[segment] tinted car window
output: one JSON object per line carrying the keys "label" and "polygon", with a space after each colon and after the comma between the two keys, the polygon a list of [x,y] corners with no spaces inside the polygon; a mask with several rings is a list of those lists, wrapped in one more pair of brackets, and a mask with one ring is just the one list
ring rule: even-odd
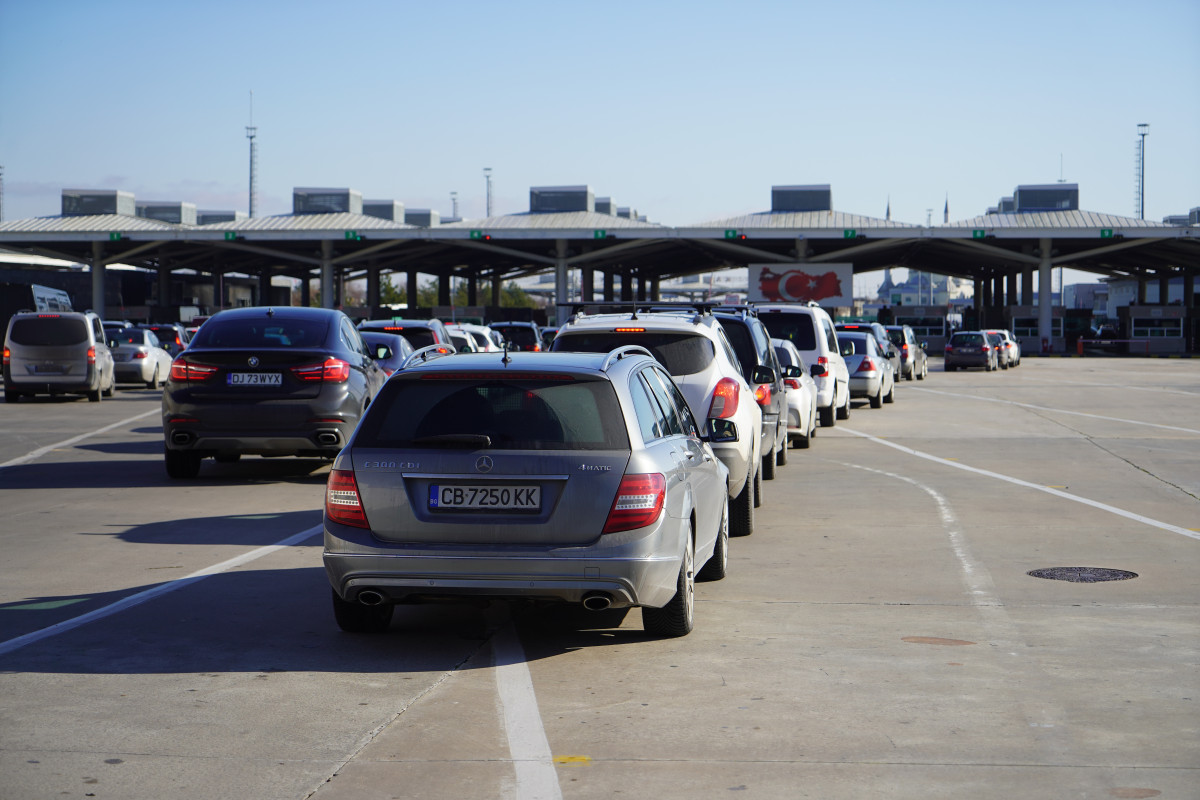
{"label": "tinted car window", "polygon": [[729,324],[723,323],[722,326],[736,354],[745,379],[752,383],[753,368],[758,364],[755,345],[747,328],[739,324]]}
{"label": "tinted car window", "polygon": [[606,353],[620,346],[635,345],[646,347],[667,370],[670,374],[680,376],[694,374],[706,369],[713,359],[715,351],[711,341],[705,337],[683,332],[668,332],[618,333],[599,331],[562,334],[556,337],[552,349],[557,351]]}
{"label": "tinted car window", "polygon": [[11,343],[25,345],[58,346],[81,344],[88,340],[88,332],[87,325],[81,317],[42,317],[22,317],[14,320],[9,336]]}
{"label": "tinted car window", "polygon": [[700,433],[687,402],[675,384],[658,370],[653,369],[646,371],[657,380],[667,394],[673,399],[676,410],[679,415],[683,433],[699,437]]}
{"label": "tinted car window", "polygon": [[530,347],[536,344],[540,344],[540,340],[532,327],[522,326],[507,326],[500,329],[504,337],[510,342],[521,347]]}
{"label": "tinted car window", "polygon": [[644,370],[643,376],[655,399],[662,410],[666,431],[672,435],[679,435],[683,433],[683,425],[674,406],[673,402],[667,393],[661,381],[654,375],[652,370]]}
{"label": "tinted car window", "polygon": [[310,347],[322,345],[328,333],[328,322],[324,319],[281,319],[277,317],[260,319],[225,319],[215,317],[204,324],[193,339],[193,345],[197,347],[271,347],[275,348]]}
{"label": "tinted car window", "polygon": [[956,346],[969,345],[983,345],[983,339],[982,334],[954,334],[951,339],[951,344]]}
{"label": "tinted car window", "polygon": [[764,313],[760,318],[772,337],[791,341],[800,350],[811,350],[816,349],[816,341],[812,319],[804,314]]}
{"label": "tinted car window", "polygon": [[648,443],[657,440],[663,435],[660,423],[661,410],[649,395],[649,390],[644,381],[636,376],[631,382],[630,391],[633,401],[633,406],[643,441]]}
{"label": "tinted car window", "polygon": [[628,449],[629,443],[615,391],[607,381],[569,380],[546,380],[536,376],[499,380],[491,378],[456,378],[438,375],[436,379],[392,381],[375,403],[388,411],[366,417],[356,438],[357,446],[397,448],[455,446],[455,437],[487,435],[493,449],[582,449],[587,450]]}
{"label": "tinted car window", "polygon": [[864,354],[869,355],[873,353],[868,340],[866,336],[858,335],[846,335],[844,334],[840,340],[843,346],[852,345],[854,354]]}
{"label": "tinted car window", "polygon": [[110,331],[109,338],[121,344],[128,344],[141,345],[145,344],[158,345],[158,340],[153,334],[139,329],[129,328],[118,331]]}
{"label": "tinted car window", "polygon": [[905,344],[905,335],[903,330],[889,330],[888,333],[890,341],[894,344],[899,346]]}

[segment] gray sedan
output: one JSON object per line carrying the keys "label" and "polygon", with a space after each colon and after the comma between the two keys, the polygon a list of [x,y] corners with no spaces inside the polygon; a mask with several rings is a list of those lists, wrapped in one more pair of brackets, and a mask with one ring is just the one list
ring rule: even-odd
{"label": "gray sedan", "polygon": [[891,362],[881,351],[878,341],[871,332],[839,332],[838,340],[841,345],[850,377],[850,397],[867,397],[872,408],[880,408],[883,403],[892,403],[895,399],[895,372]]}

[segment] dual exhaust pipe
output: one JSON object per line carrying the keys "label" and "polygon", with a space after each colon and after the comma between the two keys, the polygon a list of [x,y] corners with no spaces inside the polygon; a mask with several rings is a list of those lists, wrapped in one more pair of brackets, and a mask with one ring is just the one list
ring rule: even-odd
{"label": "dual exhaust pipe", "polygon": [[[581,603],[585,609],[592,611],[602,611],[612,606],[612,596],[605,592],[594,591],[586,593]],[[365,606],[372,607],[381,605],[386,601],[386,597],[379,591],[375,589],[364,589],[357,594],[357,602]]]}

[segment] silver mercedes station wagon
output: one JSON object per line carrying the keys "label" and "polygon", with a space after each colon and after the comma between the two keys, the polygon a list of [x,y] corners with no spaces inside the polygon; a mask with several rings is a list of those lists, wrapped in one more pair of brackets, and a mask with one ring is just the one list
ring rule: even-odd
{"label": "silver mercedes station wagon", "polygon": [[727,565],[728,532],[727,469],[713,454],[710,443],[739,435],[732,422],[719,419],[702,431],[666,370],[641,347],[624,347],[607,354],[514,352],[445,355],[420,362],[429,350],[418,350],[385,386],[334,463],[327,485],[324,519],[324,557],[337,623],[351,633],[387,630],[394,604],[487,598],[578,604],[589,610],[641,607],[645,630],[661,636],[682,636],[693,627],[694,579],[722,579]]}

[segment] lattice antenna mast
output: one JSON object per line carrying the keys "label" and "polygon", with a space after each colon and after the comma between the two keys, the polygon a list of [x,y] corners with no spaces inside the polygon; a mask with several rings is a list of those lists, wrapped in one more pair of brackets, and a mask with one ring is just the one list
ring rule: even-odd
{"label": "lattice antenna mast", "polygon": [[1145,181],[1145,139],[1148,134],[1149,124],[1143,123],[1137,125],[1138,137],[1135,154],[1135,211],[1140,219],[1144,219]]}
{"label": "lattice antenna mast", "polygon": [[253,124],[253,90],[250,94],[250,125],[246,126],[246,135],[249,141],[249,183],[248,212],[250,218],[255,218],[257,209],[257,146],[256,137],[257,129]]}

